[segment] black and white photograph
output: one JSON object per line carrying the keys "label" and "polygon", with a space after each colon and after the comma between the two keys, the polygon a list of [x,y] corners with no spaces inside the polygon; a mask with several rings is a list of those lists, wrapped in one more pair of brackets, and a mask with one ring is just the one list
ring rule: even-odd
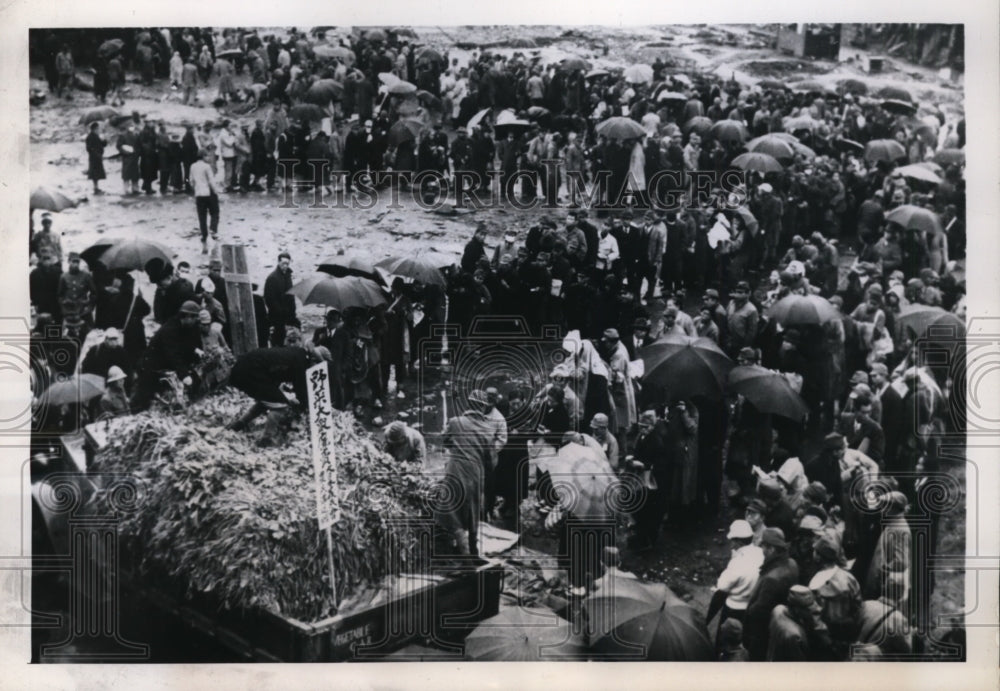
{"label": "black and white photograph", "polygon": [[[243,663],[399,663],[431,663],[542,662],[555,664],[626,662],[717,663],[686,674],[744,662],[967,664],[967,634],[995,620],[993,586],[967,569],[990,569],[996,521],[969,508],[996,495],[971,447],[995,463],[997,326],[973,299],[979,236],[997,230],[968,206],[966,157],[996,151],[996,141],[967,143],[967,109],[978,85],[967,78],[969,25],[960,21],[821,23],[647,21],[641,11],[605,24],[490,24],[394,24],[389,12],[370,22],[249,24],[234,7],[225,23],[140,25],[123,11],[121,25],[30,25],[19,70],[27,74],[27,121],[21,161],[28,229],[4,230],[4,252],[25,265],[21,363],[30,385],[30,441],[18,451],[22,556],[11,592],[31,633],[22,665]],[[804,667],[818,679],[862,667]],[[995,155],[985,178],[995,196]]]}

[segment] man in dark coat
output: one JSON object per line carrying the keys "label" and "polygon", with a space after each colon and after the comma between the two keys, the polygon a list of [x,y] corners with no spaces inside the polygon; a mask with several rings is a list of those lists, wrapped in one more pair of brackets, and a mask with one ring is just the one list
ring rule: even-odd
{"label": "man in dark coat", "polygon": [[147,121],[138,137],[141,176],[143,183],[143,191],[148,195],[154,194],[153,183],[157,178],[159,165],[158,153],[157,134],[152,123]]}
{"label": "man in dark coat", "polygon": [[199,158],[199,150],[198,141],[192,124],[185,124],[185,133],[181,141],[181,158],[183,173],[184,187],[187,192],[192,193],[193,191],[189,180],[191,167]]}
{"label": "man in dark coat", "polygon": [[638,416],[638,434],[633,452],[634,456],[633,466],[625,471],[637,474],[639,480],[644,482],[648,474],[650,482],[646,483],[646,500],[636,513],[634,517],[636,521],[635,534],[631,542],[639,551],[652,548],[658,538],[670,491],[671,467],[667,443],[653,411],[645,411]]}
{"label": "man in dark coat", "polygon": [[477,227],[473,236],[466,245],[463,254],[461,261],[461,266],[462,270],[468,273],[474,272],[480,260],[486,257],[485,245],[486,233],[486,229],[485,224],[480,223]]}
{"label": "man in dark coat", "polygon": [[749,650],[751,661],[762,661],[766,659],[769,643],[769,628],[772,611],[775,607],[785,601],[790,588],[798,582],[798,566],[788,555],[788,545],[781,530],[776,528],[769,527],[764,529],[761,535],[761,545],[765,558],[760,570],[760,574],[749,599],[744,626],[744,646]]}
{"label": "man in dark coat", "polygon": [[290,267],[291,259],[289,253],[283,252],[278,257],[278,265],[272,273],[266,279],[264,289],[264,297],[272,330],[271,335],[271,346],[284,346],[286,328],[296,317],[295,297],[286,293],[292,286],[292,271]]}
{"label": "man in dark coat", "polygon": [[58,295],[62,268],[51,253],[44,253],[40,258],[39,264],[30,272],[29,279],[30,303],[34,306],[37,314],[46,313],[50,314],[57,323],[61,321],[61,309]]}
{"label": "man in dark coat", "polygon": [[345,138],[344,144],[343,159],[346,175],[346,190],[349,194],[355,181],[355,176],[366,169],[367,159],[366,134],[361,128],[356,115],[352,115],[350,119],[350,129]]}
{"label": "man in dark coat", "polygon": [[90,131],[86,139],[85,144],[88,157],[88,165],[87,176],[93,183],[94,194],[104,194],[99,188],[99,181],[106,178],[106,174],[103,163],[103,156],[105,147],[107,143],[100,134],[99,129],[99,123],[95,122],[90,124]]}
{"label": "man in dark coat", "polygon": [[778,604],[772,612],[769,627],[769,641],[766,660],[770,662],[804,662],[821,660],[829,642],[829,631],[820,616],[821,608],[809,588],[796,584],[789,590],[787,604]]}
{"label": "man in dark coat", "polygon": [[194,385],[192,368],[197,362],[201,346],[201,337],[198,325],[199,305],[192,301],[186,301],[181,307],[178,313],[167,320],[154,335],[143,354],[130,404],[131,412],[141,412],[147,409],[160,386],[160,379],[163,372],[173,372],[188,389]]}
{"label": "man in dark coat", "polygon": [[118,329],[112,327],[105,330],[104,339],[102,343],[96,345],[89,349],[84,357],[81,367],[81,374],[92,374],[103,378],[107,377],[109,369],[113,366],[120,367],[127,377],[131,377],[132,371],[132,365],[131,360],[122,345],[122,337]]}
{"label": "man in dark coat", "polygon": [[902,426],[903,404],[903,399],[888,381],[888,369],[884,363],[876,363],[871,366],[870,377],[871,387],[873,392],[878,398],[882,405],[881,424],[884,437],[884,450],[883,457],[885,465],[894,465],[899,447]]}

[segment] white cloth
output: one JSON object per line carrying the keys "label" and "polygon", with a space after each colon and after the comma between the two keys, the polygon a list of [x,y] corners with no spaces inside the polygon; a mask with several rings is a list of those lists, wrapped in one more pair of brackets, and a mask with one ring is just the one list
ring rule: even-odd
{"label": "white cloth", "polygon": [[199,160],[192,164],[190,171],[189,178],[196,197],[207,197],[214,193],[217,194],[218,190],[214,181],[211,168],[208,163],[203,160]]}
{"label": "white cloth", "polygon": [[734,552],[726,568],[717,580],[716,589],[727,592],[728,596],[725,603],[728,608],[736,610],[743,610],[747,608],[751,593],[759,577],[760,568],[764,561],[764,554],[760,547],[751,544],[740,548]]}

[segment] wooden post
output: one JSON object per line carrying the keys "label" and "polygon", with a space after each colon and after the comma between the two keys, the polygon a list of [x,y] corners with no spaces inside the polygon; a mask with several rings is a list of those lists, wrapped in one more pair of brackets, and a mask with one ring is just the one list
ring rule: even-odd
{"label": "wooden post", "polygon": [[233,245],[223,244],[221,248],[221,257],[229,312],[228,319],[232,341],[231,345],[234,355],[239,356],[259,347],[251,280],[248,271],[245,249],[242,245]]}

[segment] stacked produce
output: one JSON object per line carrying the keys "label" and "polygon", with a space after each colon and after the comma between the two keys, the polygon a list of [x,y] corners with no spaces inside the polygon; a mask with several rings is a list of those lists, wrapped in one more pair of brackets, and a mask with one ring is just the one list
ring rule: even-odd
{"label": "stacked produce", "polygon": [[[307,420],[301,420],[281,447],[261,449],[255,445],[256,434],[223,429],[249,405],[246,397],[230,392],[200,400],[181,413],[149,412],[116,421],[110,443],[95,459],[94,471],[127,476],[139,485],[135,509],[122,513],[119,531],[125,551],[137,558],[140,573],[182,584],[188,594],[207,593],[227,607],[261,607],[310,622],[337,612],[329,581],[326,539],[317,522],[314,476]],[[400,464],[382,452],[349,413],[335,413],[333,434],[339,483],[334,487],[329,467],[327,491],[339,501],[339,513],[332,522],[337,601],[392,574],[420,571],[421,534],[427,532],[434,481],[422,474],[419,464]]]}

